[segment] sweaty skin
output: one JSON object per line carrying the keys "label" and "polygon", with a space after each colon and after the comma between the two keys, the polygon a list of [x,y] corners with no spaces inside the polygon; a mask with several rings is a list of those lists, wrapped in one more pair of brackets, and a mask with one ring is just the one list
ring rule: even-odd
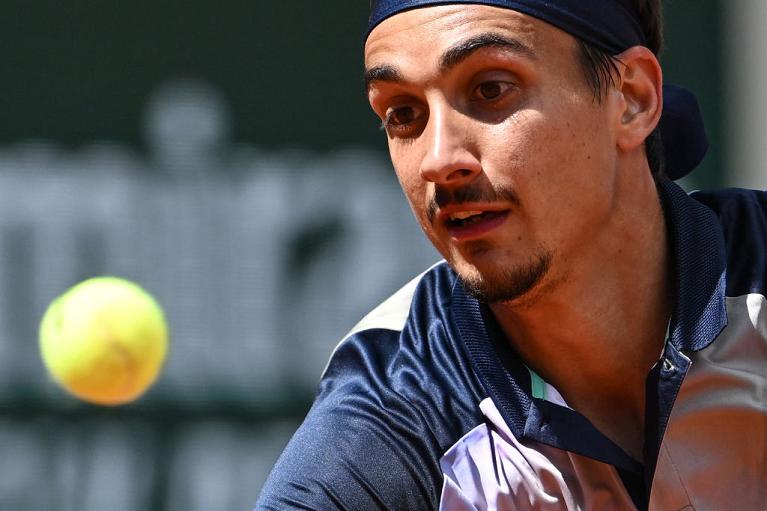
{"label": "sweaty skin", "polygon": [[369,103],[385,124],[393,167],[423,231],[471,290],[488,301],[508,339],[526,363],[560,391],[568,404],[583,414],[634,458],[641,460],[645,377],[659,357],[671,308],[668,279],[669,261],[664,219],[642,144],[660,118],[662,77],[657,60],[647,48],[634,47],[621,54],[614,85],[599,101],[587,83],[578,59],[577,43],[570,35],[534,18],[505,9],[479,5],[446,5],[406,11],[384,21],[373,30],[366,43],[365,58]]}

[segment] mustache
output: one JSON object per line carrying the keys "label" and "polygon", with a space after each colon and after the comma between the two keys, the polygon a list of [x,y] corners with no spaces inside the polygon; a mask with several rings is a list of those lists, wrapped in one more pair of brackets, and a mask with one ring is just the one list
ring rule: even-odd
{"label": "mustache", "polygon": [[515,206],[520,206],[521,202],[518,195],[511,188],[499,187],[489,188],[485,186],[477,185],[470,185],[459,188],[452,189],[437,185],[434,195],[429,201],[427,208],[427,217],[430,223],[434,224],[438,209],[447,207],[449,205],[459,205],[467,203],[477,203],[508,202]]}

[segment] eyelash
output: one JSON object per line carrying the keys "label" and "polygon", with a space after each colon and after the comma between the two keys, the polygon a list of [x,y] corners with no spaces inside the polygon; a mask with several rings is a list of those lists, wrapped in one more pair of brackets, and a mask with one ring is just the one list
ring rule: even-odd
{"label": "eyelash", "polygon": [[379,130],[384,131],[386,131],[389,122],[391,117],[391,113],[387,113],[384,117],[379,126]]}
{"label": "eyelash", "polygon": [[515,84],[511,82],[502,80],[488,80],[480,83],[475,86],[472,91],[472,96],[479,92],[483,86],[491,85],[498,86],[500,89],[498,96],[491,98],[479,98],[475,100],[478,101],[494,102],[502,100],[509,91],[516,88]]}
{"label": "eyelash", "polygon": [[412,121],[407,123],[399,124],[391,124],[392,117],[398,113],[401,110],[405,108],[413,108],[411,107],[402,107],[400,108],[394,108],[387,113],[384,118],[379,128],[380,130],[385,131],[390,130],[405,129]]}

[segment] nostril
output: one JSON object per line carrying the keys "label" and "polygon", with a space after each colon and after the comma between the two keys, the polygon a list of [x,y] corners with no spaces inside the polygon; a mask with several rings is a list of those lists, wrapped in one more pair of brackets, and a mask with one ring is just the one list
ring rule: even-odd
{"label": "nostril", "polygon": [[447,178],[448,182],[457,179],[463,180],[471,177],[475,173],[471,169],[467,168],[456,168],[448,174]]}

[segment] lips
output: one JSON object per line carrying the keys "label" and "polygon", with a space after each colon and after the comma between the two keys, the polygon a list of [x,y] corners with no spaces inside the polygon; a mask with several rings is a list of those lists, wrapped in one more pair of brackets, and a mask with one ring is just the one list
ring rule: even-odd
{"label": "lips", "polygon": [[457,239],[464,239],[477,237],[485,234],[502,224],[506,219],[509,214],[509,210],[492,211],[472,210],[463,210],[461,211],[455,211],[444,215],[444,223],[450,236]]}

